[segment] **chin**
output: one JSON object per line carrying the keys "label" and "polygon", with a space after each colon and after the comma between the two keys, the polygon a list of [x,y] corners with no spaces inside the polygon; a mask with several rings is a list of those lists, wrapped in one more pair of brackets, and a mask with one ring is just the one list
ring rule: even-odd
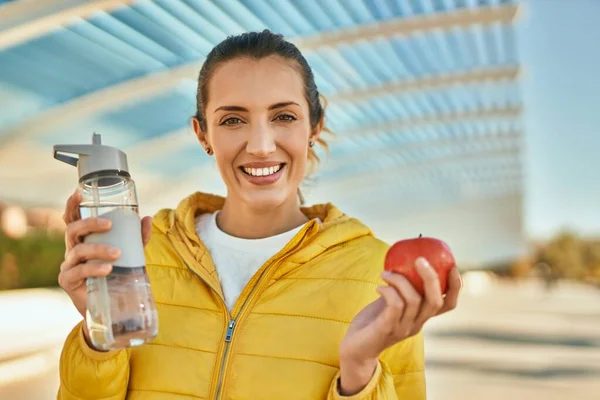
{"label": "chin", "polygon": [[288,191],[282,190],[272,189],[270,190],[258,190],[244,191],[242,194],[242,198],[248,207],[258,212],[269,211],[280,206],[290,199]]}

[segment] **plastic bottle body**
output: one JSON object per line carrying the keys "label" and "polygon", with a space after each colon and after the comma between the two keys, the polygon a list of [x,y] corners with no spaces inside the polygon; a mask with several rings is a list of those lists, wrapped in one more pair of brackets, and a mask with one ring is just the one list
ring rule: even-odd
{"label": "plastic bottle body", "polygon": [[[106,244],[120,248],[122,253],[120,259],[114,262],[112,273],[105,278],[88,278],[87,283],[87,303],[86,321],[93,347],[102,350],[108,350],[139,345],[151,340],[158,334],[158,317],[148,277],[146,273],[136,190],[134,182],[127,173],[115,171],[104,171],[80,179],[80,189],[82,196],[80,207],[81,218],[96,217],[106,218],[112,221],[111,231],[104,233],[94,233],[85,237],[84,242]],[[106,263],[102,260],[90,260],[90,262]]]}

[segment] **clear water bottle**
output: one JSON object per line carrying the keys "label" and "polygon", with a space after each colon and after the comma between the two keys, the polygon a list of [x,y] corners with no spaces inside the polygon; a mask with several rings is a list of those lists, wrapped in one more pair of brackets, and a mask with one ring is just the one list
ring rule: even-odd
{"label": "clear water bottle", "polygon": [[[93,346],[101,350],[108,350],[140,345],[153,339],[158,334],[158,317],[145,266],[145,259],[141,231],[141,222],[138,212],[138,201],[134,182],[129,174],[126,155],[117,148],[101,145],[101,135],[93,134],[92,145],[54,145],[54,155],[56,159],[77,167],[79,174],[79,189],[82,195],[80,207],[81,218],[100,217],[113,221],[109,232],[88,234],[84,239],[85,243],[104,244],[119,248],[122,256],[113,263],[111,274],[104,278],[87,278],[87,303],[86,322]],[[88,262],[105,263],[105,260],[89,260]]]}

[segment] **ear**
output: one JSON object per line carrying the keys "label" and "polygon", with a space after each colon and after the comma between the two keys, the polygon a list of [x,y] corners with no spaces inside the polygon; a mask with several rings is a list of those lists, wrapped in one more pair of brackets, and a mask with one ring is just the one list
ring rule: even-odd
{"label": "ear", "polygon": [[208,141],[208,137],[207,133],[203,131],[200,122],[196,117],[192,117],[192,123],[194,131],[200,143],[205,149],[209,147],[210,147],[210,145]]}
{"label": "ear", "polygon": [[320,137],[322,131],[324,126],[324,116],[322,116],[319,122],[315,128],[314,128],[312,133],[310,137],[310,141],[313,142],[317,142]]}

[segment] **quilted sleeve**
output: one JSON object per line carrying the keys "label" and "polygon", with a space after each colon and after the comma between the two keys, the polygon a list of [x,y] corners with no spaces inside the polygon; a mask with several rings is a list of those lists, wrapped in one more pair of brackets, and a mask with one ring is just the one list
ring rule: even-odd
{"label": "quilted sleeve", "polygon": [[107,352],[99,352],[89,347],[85,340],[81,321],[71,332],[67,338],[60,357],[60,385],[57,400],[80,400],[89,399],[122,400],[126,399],[129,376],[129,354],[127,350],[119,350]]}

